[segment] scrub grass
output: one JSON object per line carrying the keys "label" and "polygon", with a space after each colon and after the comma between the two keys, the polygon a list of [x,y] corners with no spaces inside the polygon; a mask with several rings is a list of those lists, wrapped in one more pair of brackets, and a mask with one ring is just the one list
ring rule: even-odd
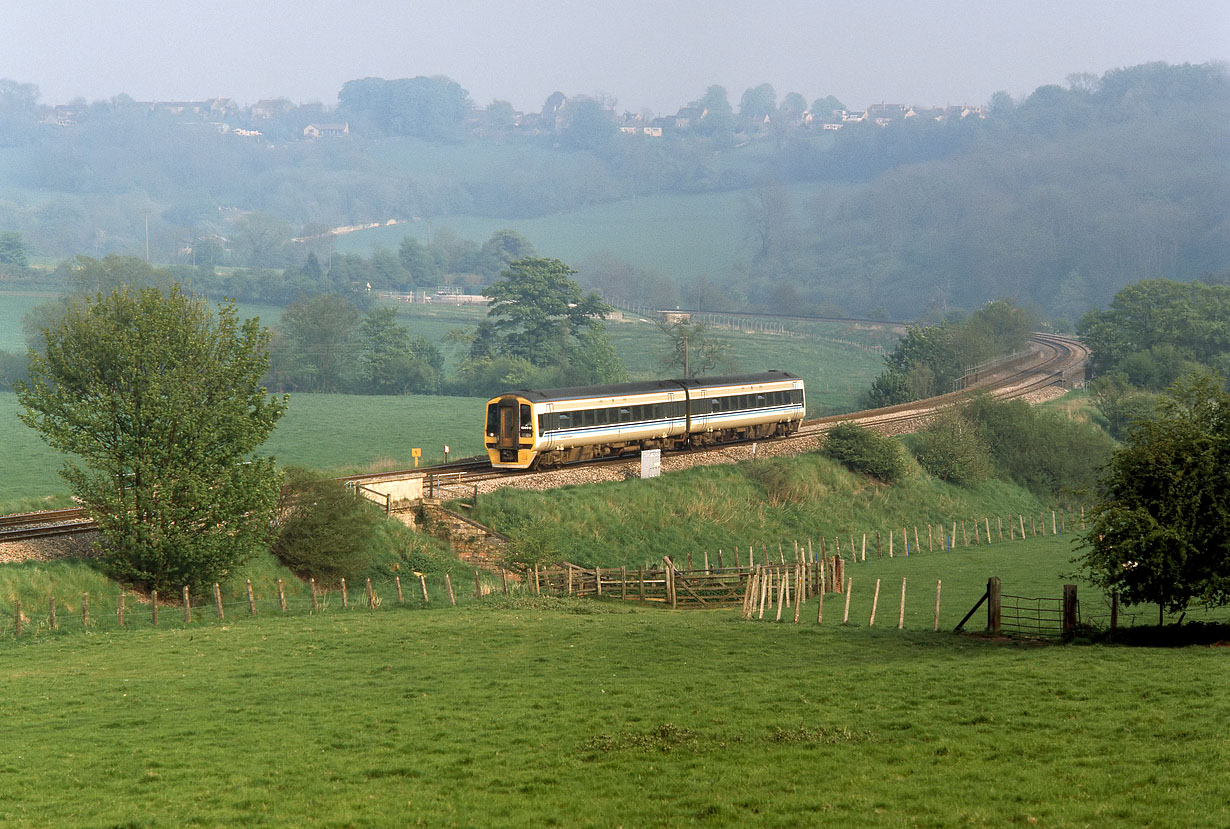
{"label": "scrub grass", "polygon": [[1,643],[4,741],[0,744],[0,819],[5,825],[175,825],[758,826],[1224,826],[1230,819],[1230,778],[1215,771],[1230,762],[1223,726],[1230,714],[1224,654],[1211,648],[1149,649],[1026,645],[918,631],[739,622],[736,612],[642,610],[598,602],[522,598],[437,611],[329,612],[315,617],[260,618],[183,629],[131,630]]}

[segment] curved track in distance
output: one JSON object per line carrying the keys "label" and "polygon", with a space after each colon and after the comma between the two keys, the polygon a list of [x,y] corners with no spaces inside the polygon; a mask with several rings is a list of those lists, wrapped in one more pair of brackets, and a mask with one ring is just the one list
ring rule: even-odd
{"label": "curved track in distance", "polygon": [[[1001,398],[1021,397],[1069,380],[1086,364],[1089,350],[1075,338],[1046,334],[1035,334],[1030,338],[1036,347],[1019,365],[1008,365],[998,370],[992,369],[962,390],[905,404],[803,421],[800,432],[786,440],[817,435],[842,422],[853,422],[886,433],[898,434],[908,432],[927,422],[940,410],[960,403],[974,393],[987,392]],[[541,472],[514,470],[492,470],[487,459],[468,458],[451,463],[411,470],[354,475],[341,478],[344,482],[366,485],[418,475],[455,485],[470,485],[484,481],[566,473],[570,467]],[[92,531],[93,523],[80,508],[0,516],[0,543]],[[590,461],[571,468],[585,468],[614,463],[627,463],[629,457],[599,461]],[[735,444],[725,444],[689,451],[699,454],[722,451]],[[685,451],[670,453],[676,456],[690,453]]]}

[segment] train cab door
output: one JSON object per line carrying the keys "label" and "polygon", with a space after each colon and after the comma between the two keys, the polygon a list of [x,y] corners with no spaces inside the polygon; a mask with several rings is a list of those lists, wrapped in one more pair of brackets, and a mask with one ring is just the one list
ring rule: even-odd
{"label": "train cab door", "polygon": [[500,401],[497,407],[498,426],[497,431],[497,446],[499,450],[501,462],[513,462],[517,461],[518,435],[518,401],[514,398],[507,398]]}
{"label": "train cab door", "polygon": [[515,463],[519,460],[518,453],[524,439],[526,448],[532,447],[532,427],[530,406],[519,402],[516,398],[511,397],[500,400],[497,406],[497,446],[501,463]]}

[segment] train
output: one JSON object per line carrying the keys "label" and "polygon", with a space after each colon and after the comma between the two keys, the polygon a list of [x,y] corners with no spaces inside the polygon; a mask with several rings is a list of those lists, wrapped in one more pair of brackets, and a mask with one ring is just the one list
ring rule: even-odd
{"label": "train", "polygon": [[806,411],[804,382],[799,377],[782,371],[768,371],[760,373],[719,377],[658,380],[585,387],[509,391],[487,401],[484,445],[494,469],[530,469],[551,468],[593,459],[615,457],[652,449],[664,450],[790,435],[798,431]]}

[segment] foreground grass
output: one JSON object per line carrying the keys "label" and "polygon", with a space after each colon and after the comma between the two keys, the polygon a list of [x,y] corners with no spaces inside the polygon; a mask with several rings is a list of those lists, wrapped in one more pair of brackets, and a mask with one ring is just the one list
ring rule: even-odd
{"label": "foreground grass", "polygon": [[1230,761],[1222,729],[1230,714],[1224,654],[1212,649],[1032,648],[924,632],[742,623],[730,612],[675,613],[578,602],[521,600],[440,612],[331,613],[316,617],[258,619],[188,630],[128,631],[1,644],[4,740],[0,747],[0,820],[7,825],[636,825],[1085,825],[1223,826],[1230,820],[1230,779],[1213,771]]}

